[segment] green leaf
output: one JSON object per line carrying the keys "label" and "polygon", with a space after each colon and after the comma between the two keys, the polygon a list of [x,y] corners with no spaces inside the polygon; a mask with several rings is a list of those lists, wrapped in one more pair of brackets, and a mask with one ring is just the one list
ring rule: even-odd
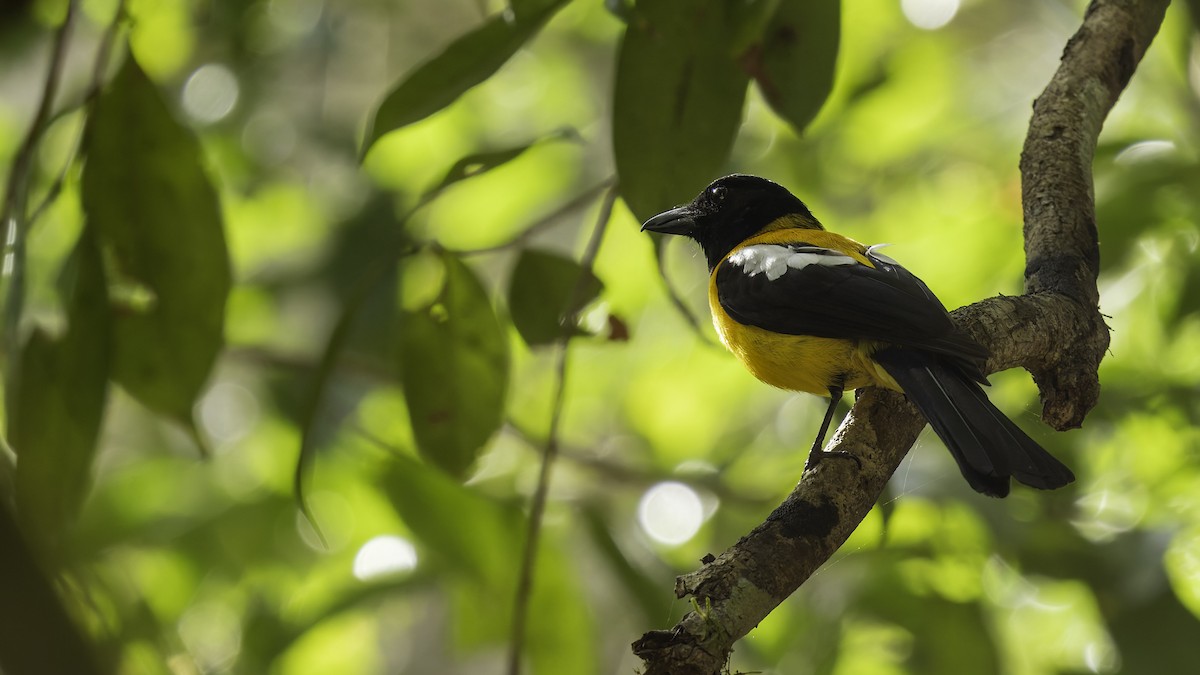
{"label": "green leaf", "polygon": [[107,294],[100,251],[90,230],[85,230],[64,269],[68,326],[64,335],[56,340],[39,329],[32,334],[21,355],[16,384],[9,401],[10,441],[19,458],[15,478],[16,504],[27,529],[53,544],[74,520],[90,485],[90,475],[106,398],[109,367],[110,335]]}
{"label": "green leaf", "polygon": [[420,65],[388,93],[376,111],[365,137],[363,156],[384,135],[432,115],[452,103],[466,91],[490,77],[564,5],[567,0],[527,0],[513,3],[513,11],[496,15],[474,30],[462,36],[446,47],[442,52]]}
{"label": "green leaf", "polygon": [[399,353],[402,384],[418,449],[422,457],[456,477],[464,477],[485,444],[502,423],[509,375],[508,341],[483,286],[473,272],[456,256],[444,252],[441,257],[445,270],[444,284],[436,301],[425,309],[403,312]]}
{"label": "green leaf", "polygon": [[517,330],[530,346],[544,345],[557,341],[567,330],[569,335],[584,334],[576,325],[575,316],[581,309],[598,296],[604,285],[591,271],[586,271],[575,261],[552,253],[531,249],[524,249],[511,276],[508,297],[510,315]]}
{"label": "green leaf", "polygon": [[811,2],[803,0],[783,0],[763,32],[760,41],[749,48],[742,56],[743,66],[754,79],[767,102],[777,114],[788,122],[799,135],[817,114],[827,98],[833,86],[840,31],[840,2]]}
{"label": "green leaf", "polygon": [[687,0],[644,0],[638,3],[619,50],[614,96],[613,139],[615,157],[623,198],[640,221],[666,208],[689,200],[716,176],[729,155],[739,125],[748,79],[731,57],[733,2],[698,3]]}
{"label": "green leaf", "polygon": [[521,515],[519,510],[486,497],[409,456],[399,455],[392,460],[392,467],[383,478],[383,486],[386,494],[400,516],[416,538],[436,555],[439,562],[466,574],[495,590],[509,590],[514,582],[522,538]]}
{"label": "green leaf", "polygon": [[560,130],[526,143],[498,150],[476,153],[462,157],[450,168],[440,182],[425,193],[424,199],[428,199],[455,183],[480,175],[516,159],[534,146],[544,142],[568,139],[579,140],[578,134],[573,128]]}
{"label": "green leaf", "polygon": [[766,32],[767,27],[774,17],[779,7],[786,0],[746,0],[746,2],[734,8],[733,23],[735,28],[731,42],[734,54],[740,54],[761,42],[761,38]]}
{"label": "green leaf", "polygon": [[99,98],[86,130],[86,162],[82,179],[82,205],[105,251],[113,297],[114,379],[143,404],[190,427],[192,405],[206,381],[222,343],[225,302],[231,285],[231,274],[217,195],[203,168],[200,147],[194,135],[174,119],[158,91],[132,58],[128,58],[115,79]]}

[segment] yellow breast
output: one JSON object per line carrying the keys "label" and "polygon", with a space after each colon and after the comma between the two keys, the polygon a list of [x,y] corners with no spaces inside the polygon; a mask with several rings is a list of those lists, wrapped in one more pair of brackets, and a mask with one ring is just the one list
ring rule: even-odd
{"label": "yellow breast", "polygon": [[[846,390],[875,385],[899,390],[898,384],[869,357],[877,344],[852,340],[775,333],[758,327],[741,324],[731,318],[720,306],[714,272],[709,282],[709,301],[715,328],[723,344],[760,380],[775,387],[827,396],[831,386],[839,386]],[[870,264],[861,253],[861,245],[837,235],[822,231],[805,231],[805,239],[814,245],[834,248],[830,243],[843,243],[835,247],[843,251],[846,243],[860,247],[844,251],[865,264]],[[784,243],[796,235],[774,230],[747,241],[746,245],[762,243]]]}

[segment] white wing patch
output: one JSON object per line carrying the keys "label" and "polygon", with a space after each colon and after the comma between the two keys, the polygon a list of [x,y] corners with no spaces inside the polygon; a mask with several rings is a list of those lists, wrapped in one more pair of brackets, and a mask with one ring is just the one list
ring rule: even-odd
{"label": "white wing patch", "polygon": [[867,249],[867,255],[888,264],[895,265],[900,265],[897,261],[882,253],[878,250],[891,244],[882,243],[869,246]]}
{"label": "white wing patch", "polygon": [[812,264],[828,266],[859,264],[857,260],[834,250],[814,246],[790,247],[773,244],[759,244],[744,247],[727,259],[729,263],[741,267],[743,272],[750,276],[765,274],[768,280],[774,281],[784,275],[788,269],[801,269]]}

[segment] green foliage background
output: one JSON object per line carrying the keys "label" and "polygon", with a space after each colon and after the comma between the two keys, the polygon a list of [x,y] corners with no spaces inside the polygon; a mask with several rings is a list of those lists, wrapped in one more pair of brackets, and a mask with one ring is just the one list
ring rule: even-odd
{"label": "green foliage background", "polygon": [[[672,598],[673,579],[757,524],[797,481],[822,404],[756,383],[714,340],[707,321],[703,259],[684,242],[655,242],[637,230],[641,218],[689,198],[711,178],[738,170],[767,176],[792,188],[832,230],[888,248],[952,307],[1022,288],[1018,156],[1030,110],[1081,16],[1084,2],[966,0],[950,24],[934,31],[914,28],[894,0],[844,0],[839,13],[801,0],[726,2],[558,0],[130,1],[100,99],[85,105],[95,47],[116,11],[116,0],[82,1],[57,106],[30,173],[30,207],[45,203],[23,241],[28,288],[6,343],[3,496],[103,660],[117,673],[499,673],[504,654],[528,513],[555,402],[558,342],[569,334],[569,367],[525,645],[532,673],[633,672],[629,643],[646,630],[670,627],[690,606]],[[1101,402],[1081,430],[1057,435],[1038,423],[1036,390],[1023,371],[995,375],[991,398],[1076,471],[1078,482],[1053,494],[1020,489],[1003,502],[972,493],[935,437],[923,435],[876,508],[835,559],[738,646],[732,668],[773,673],[1170,673],[1193,661],[1200,616],[1200,228],[1200,34],[1178,2],[1103,131],[1095,164],[1103,309],[1114,332]],[[50,37],[67,3],[37,0],[5,7],[0,27],[0,166],[7,176],[37,104]],[[639,499],[661,481],[684,482],[700,497],[706,520],[696,535],[678,546],[655,541],[639,524]],[[360,548],[378,535],[398,536],[415,550],[415,568],[362,580],[353,573]],[[590,273],[584,253],[615,179],[620,191]],[[223,111],[228,86],[204,90],[199,67],[220,63],[236,81],[237,101]],[[303,483],[319,533],[298,513],[292,492],[303,447]],[[666,276],[700,329],[671,301],[657,258]],[[0,607],[10,618],[36,609]]]}

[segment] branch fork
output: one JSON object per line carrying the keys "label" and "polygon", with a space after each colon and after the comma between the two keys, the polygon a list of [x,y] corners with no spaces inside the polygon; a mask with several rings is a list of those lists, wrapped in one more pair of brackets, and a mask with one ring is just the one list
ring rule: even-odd
{"label": "branch fork", "polygon": [[[1024,296],[990,298],[952,312],[957,324],[991,350],[988,372],[1020,366],[1030,371],[1041,392],[1043,421],[1058,431],[1078,427],[1099,398],[1098,366],[1108,347],[1109,334],[1098,306],[1099,247],[1096,227],[1091,165],[1101,126],[1157,32],[1170,0],[1093,0],[1080,27],[1065,47],[1061,65],[1036,103],[1021,158],[1026,265]],[[866,388],[833,437],[831,449],[850,453],[861,461],[861,469],[848,462],[826,462],[805,473],[793,492],[758,526],[719,556],[706,558],[703,568],[677,578],[676,596],[694,596],[704,612],[690,611],[672,630],[648,632],[633,644],[633,652],[645,661],[645,675],[714,675],[725,670],[735,641],[743,637],[815,572],[845,541],[870,510],[926,422],[901,393]]]}

